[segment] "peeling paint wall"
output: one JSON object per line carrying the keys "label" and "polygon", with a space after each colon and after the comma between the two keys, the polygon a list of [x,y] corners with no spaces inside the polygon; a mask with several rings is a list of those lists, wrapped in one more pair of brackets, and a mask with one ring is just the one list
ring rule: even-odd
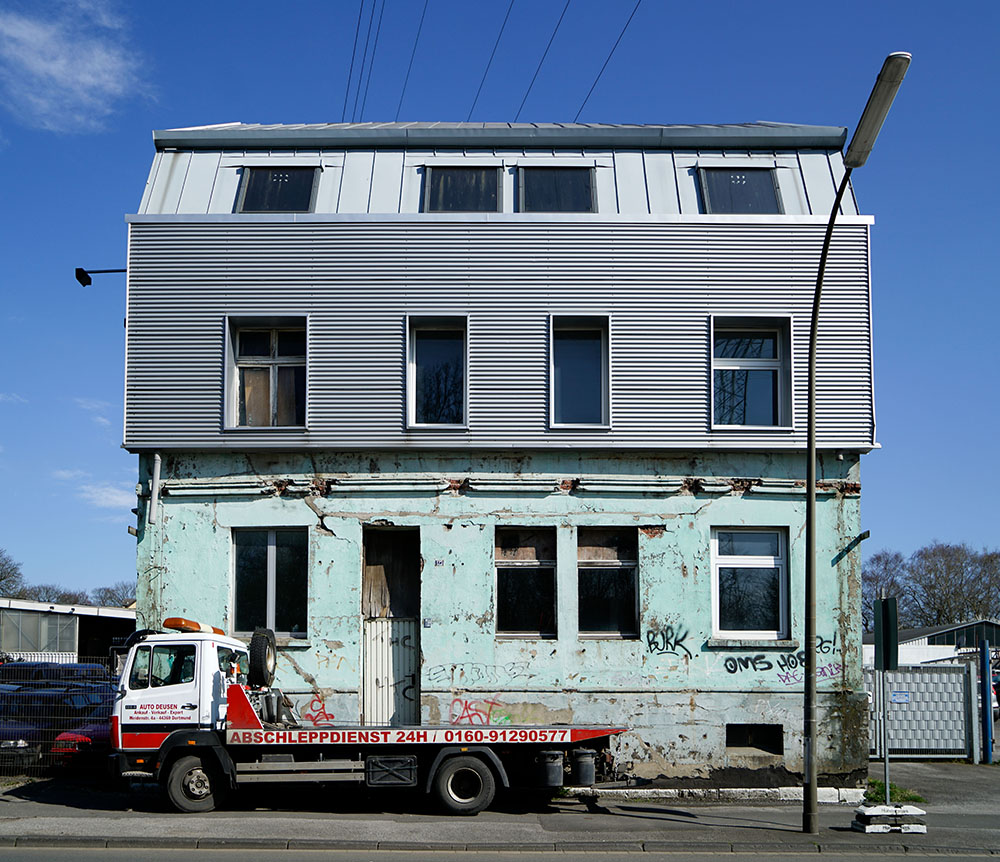
{"label": "peeling paint wall", "polygon": [[[801,772],[802,630],[805,502],[802,455],[778,453],[699,453],[667,457],[570,452],[517,456],[404,452],[385,455],[165,454],[157,523],[146,524],[151,458],[141,458],[144,493],[138,551],[140,626],[156,627],[168,615],[188,616],[233,630],[232,529],[242,527],[303,527],[309,530],[308,636],[280,642],[279,683],[292,698],[304,723],[359,722],[361,713],[362,633],[360,616],[363,526],[373,524],[419,527],[421,563],[419,712],[424,723],[525,724],[560,722],[623,724],[631,729],[616,742],[617,767],[641,777],[721,778],[733,770]],[[821,728],[819,771],[849,779],[867,769],[867,704],[861,677],[859,583],[859,468],[857,455],[822,459],[818,503],[818,640]],[[790,641],[780,645],[712,638],[710,530],[744,526],[785,528],[788,534]],[[494,529],[498,526],[556,528],[556,638],[496,637]],[[577,614],[577,528],[582,527],[636,527],[638,539],[639,638],[580,637]],[[726,746],[726,723],[781,725],[783,754]]]}

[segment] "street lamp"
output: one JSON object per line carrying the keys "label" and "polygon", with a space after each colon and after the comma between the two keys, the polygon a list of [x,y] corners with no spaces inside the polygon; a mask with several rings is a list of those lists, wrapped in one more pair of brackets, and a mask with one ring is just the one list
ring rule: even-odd
{"label": "street lamp", "polygon": [[123,273],[128,271],[125,269],[95,269],[89,270],[79,267],[75,268],[75,279],[84,287],[90,286],[92,283],[92,274],[114,273]]}
{"label": "street lamp", "polygon": [[806,498],[805,619],[804,633],[805,657],[803,752],[804,766],[802,832],[818,833],[816,743],[817,738],[816,695],[816,436],[816,397],[815,393],[818,320],[824,274],[835,221],[853,169],[865,164],[911,60],[910,53],[894,52],[886,58],[844,158],[845,173],[837,191],[827,226],[820,257],[812,308],[808,361],[808,398]]}

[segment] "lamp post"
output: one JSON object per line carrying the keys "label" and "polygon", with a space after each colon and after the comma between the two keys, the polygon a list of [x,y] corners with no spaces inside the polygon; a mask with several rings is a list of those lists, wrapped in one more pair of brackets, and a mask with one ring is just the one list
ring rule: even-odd
{"label": "lamp post", "polygon": [[894,52],[886,58],[844,158],[845,172],[836,194],[826,229],[818,268],[812,308],[808,361],[808,395],[806,503],[805,616],[804,636],[805,658],[803,752],[804,765],[802,832],[818,833],[816,744],[817,739],[816,676],[816,395],[815,388],[818,321],[824,274],[836,217],[853,169],[865,164],[912,58],[908,52]]}

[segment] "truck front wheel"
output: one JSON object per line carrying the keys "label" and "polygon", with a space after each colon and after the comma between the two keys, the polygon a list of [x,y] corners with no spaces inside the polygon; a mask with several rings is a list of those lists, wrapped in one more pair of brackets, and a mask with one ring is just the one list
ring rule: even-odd
{"label": "truck front wheel", "polygon": [[489,767],[480,758],[469,756],[460,756],[446,760],[438,770],[433,783],[435,794],[440,804],[449,814],[474,815],[488,807],[495,795],[495,779]]}
{"label": "truck front wheel", "polygon": [[196,756],[184,756],[176,760],[170,770],[166,783],[166,789],[169,800],[180,811],[186,813],[210,812],[219,804],[224,793],[224,786],[222,778],[217,771]]}

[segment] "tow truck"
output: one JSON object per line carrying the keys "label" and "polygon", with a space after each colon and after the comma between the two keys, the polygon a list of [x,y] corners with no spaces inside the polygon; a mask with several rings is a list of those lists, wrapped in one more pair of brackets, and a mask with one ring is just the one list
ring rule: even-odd
{"label": "tow truck", "polygon": [[220,628],[174,616],[163,621],[164,631],[142,630],[131,636],[111,719],[112,769],[125,780],[158,782],[178,812],[207,812],[223,805],[230,793],[252,783],[357,782],[373,788],[423,787],[447,813],[473,815],[491,804],[498,787],[592,786],[595,781],[596,746],[605,747],[623,727],[573,725],[523,726],[442,725],[438,726],[301,725],[283,692],[274,686],[277,652],[273,631],[258,628],[249,643],[226,635]]}

